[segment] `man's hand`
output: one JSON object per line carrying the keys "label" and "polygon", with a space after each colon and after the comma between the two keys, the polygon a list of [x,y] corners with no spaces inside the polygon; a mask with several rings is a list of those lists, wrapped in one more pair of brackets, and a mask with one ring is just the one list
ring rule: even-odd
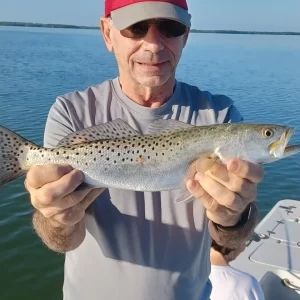
{"label": "man's hand", "polygon": [[31,168],[27,174],[25,182],[25,186],[30,194],[31,202],[35,209],[32,220],[35,231],[42,240],[50,249],[59,253],[65,253],[77,248],[82,242],[85,236],[85,224],[83,219],[85,211],[92,202],[102,193],[103,189],[76,189],[83,181],[84,177],[81,171],[73,170],[70,166],[62,165],[48,165],[46,166],[35,166]]}
{"label": "man's hand", "polygon": [[255,200],[257,195],[257,184],[262,181],[264,174],[263,166],[238,159],[232,159],[225,165],[216,163],[209,169],[205,171],[200,168],[205,165],[202,157],[197,165],[196,161],[196,174],[194,179],[189,179],[186,184],[189,191],[196,199],[199,199],[206,209],[208,218],[214,222],[223,226],[233,226],[237,224],[240,218],[240,216],[249,203]]}
{"label": "man's hand", "polygon": [[84,177],[81,171],[73,170],[70,166],[62,165],[48,165],[46,166],[35,166],[31,168],[27,174],[25,182],[25,186],[30,194],[32,204],[49,222],[52,226],[59,227],[71,227],[80,222],[83,218],[86,210],[89,206],[104,189],[81,189],[75,190],[83,181]]}

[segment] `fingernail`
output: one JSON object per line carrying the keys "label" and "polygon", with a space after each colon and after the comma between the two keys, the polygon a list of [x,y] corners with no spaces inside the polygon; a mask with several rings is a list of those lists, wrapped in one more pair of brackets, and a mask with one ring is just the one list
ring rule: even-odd
{"label": "fingernail", "polygon": [[229,169],[228,167],[229,171],[234,172],[236,172],[238,168],[238,164],[237,161],[231,161],[230,165],[229,163]]}
{"label": "fingernail", "polygon": [[78,182],[82,183],[80,182],[83,182],[84,178],[84,175],[81,171],[77,170],[76,171],[76,180],[77,178]]}
{"label": "fingernail", "polygon": [[189,188],[192,190],[196,188],[197,186],[197,185],[196,181],[191,179],[190,181],[189,179],[189,183],[187,184],[189,184]]}
{"label": "fingernail", "polygon": [[200,172],[199,172],[195,175],[195,179],[199,181],[200,182],[204,180],[205,176],[206,175]]}

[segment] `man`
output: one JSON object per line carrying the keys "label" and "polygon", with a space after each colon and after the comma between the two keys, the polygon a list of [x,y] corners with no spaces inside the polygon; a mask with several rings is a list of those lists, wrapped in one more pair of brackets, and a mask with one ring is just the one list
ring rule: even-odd
{"label": "man", "polygon": [[[76,189],[83,181],[84,174],[67,166],[50,165],[45,167],[34,167],[28,173],[25,184],[31,196],[31,202],[35,208],[33,223],[36,232],[50,249],[65,254],[65,277],[63,291],[65,300],[128,299],[158,299],[162,300],[177,299],[209,299],[211,288],[208,278],[210,270],[209,251],[212,236],[219,244],[232,248],[250,235],[256,221],[256,209],[252,202],[256,196],[256,185],[262,180],[263,170],[260,166],[239,160],[231,160],[227,166],[216,164],[204,173],[203,166],[209,166],[209,159],[196,164],[198,172],[186,183],[188,191],[196,198],[190,203],[174,203],[177,191],[165,191],[153,193],[146,193],[113,189]],[[176,81],[175,71],[188,37],[190,26],[190,17],[185,0],[144,1],[140,0],[106,0],[105,5],[105,16],[101,19],[100,26],[107,49],[115,54],[120,76],[83,91],[77,91],[58,97],[51,109],[46,124],[44,141],[45,147],[55,147],[60,140],[70,133],[84,128],[121,118],[143,135],[153,119],[171,118],[195,125],[242,121],[242,117],[228,97],[201,91],[196,87]]]}
{"label": "man", "polygon": [[245,243],[242,244],[234,250],[227,249],[218,245],[213,240],[210,254],[211,266],[211,272],[209,277],[212,284],[212,292],[210,298],[212,300],[264,300],[265,298],[261,287],[258,281],[251,275],[234,268],[229,265],[229,263],[237,258],[239,254],[245,250]]}

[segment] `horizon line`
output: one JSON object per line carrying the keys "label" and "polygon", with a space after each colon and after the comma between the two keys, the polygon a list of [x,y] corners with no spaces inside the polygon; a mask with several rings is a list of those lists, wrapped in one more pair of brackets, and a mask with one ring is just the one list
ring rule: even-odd
{"label": "horizon line", "polygon": [[[77,29],[100,29],[100,26],[77,25],[64,24],[56,23],[48,23],[30,22],[8,21],[0,21],[0,26],[4,26],[27,27],[35,27],[54,28]],[[276,35],[274,34],[281,35],[300,35],[300,32],[294,31],[276,31],[254,30],[246,30],[224,29],[199,29],[191,28],[190,30],[191,32],[206,33],[229,33],[236,34],[265,34]]]}

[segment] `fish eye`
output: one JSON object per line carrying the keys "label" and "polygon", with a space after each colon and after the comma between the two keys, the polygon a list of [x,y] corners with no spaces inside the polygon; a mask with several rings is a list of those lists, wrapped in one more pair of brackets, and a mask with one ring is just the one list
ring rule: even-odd
{"label": "fish eye", "polygon": [[262,130],[262,133],[265,138],[269,138],[273,137],[274,133],[274,132],[273,130],[269,128],[266,128]]}

